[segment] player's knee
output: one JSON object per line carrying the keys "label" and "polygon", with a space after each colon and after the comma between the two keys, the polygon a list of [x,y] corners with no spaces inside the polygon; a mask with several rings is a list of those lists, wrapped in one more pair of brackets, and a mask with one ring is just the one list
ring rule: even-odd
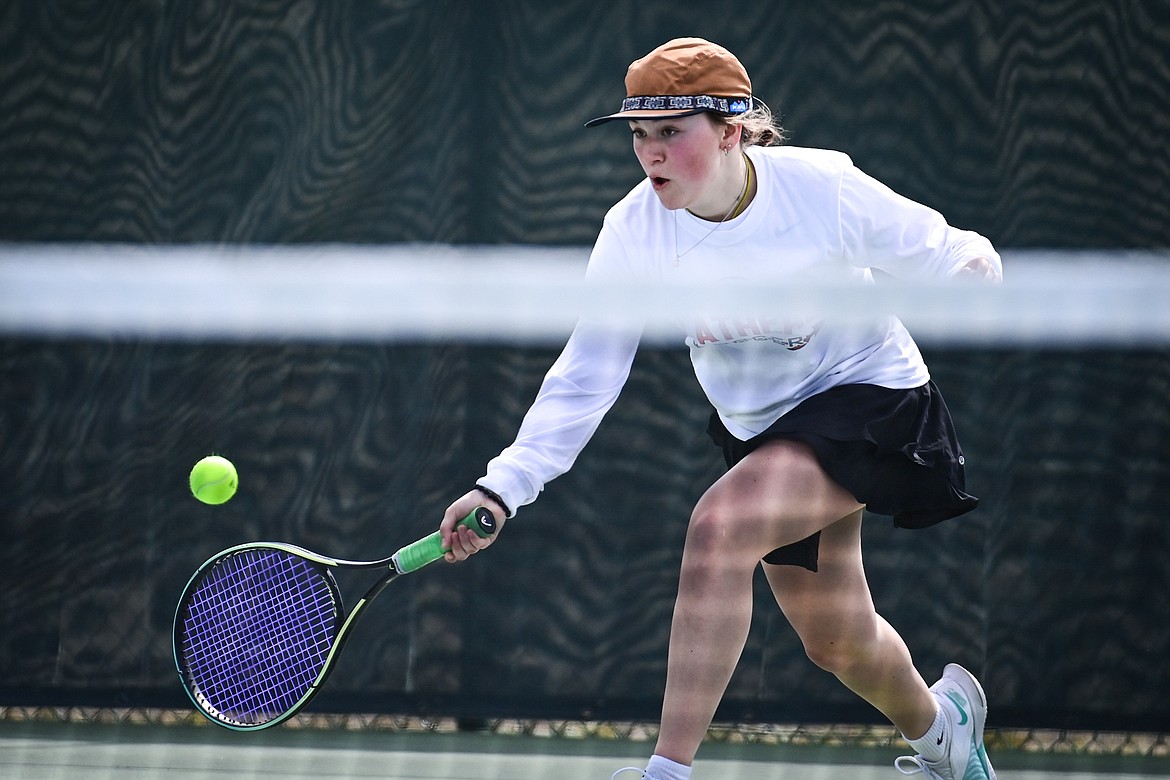
{"label": "player's knee", "polygon": [[687,552],[693,556],[707,557],[734,550],[737,543],[736,517],[717,503],[701,504],[694,510],[687,529],[686,542]]}
{"label": "player's knee", "polygon": [[823,639],[805,642],[804,647],[806,654],[813,663],[820,668],[836,675],[846,673],[860,658],[859,648],[854,643],[844,639]]}
{"label": "player's knee", "polygon": [[874,645],[876,634],[866,630],[863,625],[855,625],[844,631],[825,631],[823,626],[813,632],[802,633],[801,637],[805,651],[810,660],[820,668],[837,675],[846,674],[857,665],[865,662]]}

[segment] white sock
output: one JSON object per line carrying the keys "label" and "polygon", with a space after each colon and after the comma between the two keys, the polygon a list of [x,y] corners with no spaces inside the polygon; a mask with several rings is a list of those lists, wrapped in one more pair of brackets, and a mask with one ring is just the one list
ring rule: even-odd
{"label": "white sock", "polygon": [[936,717],[927,732],[921,738],[912,740],[906,738],[911,747],[920,755],[928,761],[936,762],[942,759],[946,754],[950,735],[947,731],[947,722],[941,706],[936,711]]}
{"label": "white sock", "polygon": [[691,767],[677,763],[658,755],[653,755],[648,762],[645,773],[649,780],[691,780]]}

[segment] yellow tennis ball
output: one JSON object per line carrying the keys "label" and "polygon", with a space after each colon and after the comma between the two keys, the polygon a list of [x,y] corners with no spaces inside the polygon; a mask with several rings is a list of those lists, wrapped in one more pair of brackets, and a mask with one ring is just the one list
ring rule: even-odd
{"label": "yellow tennis ball", "polygon": [[192,494],[199,500],[207,504],[217,505],[228,501],[236,492],[238,485],[238,476],[234,465],[224,457],[214,455],[203,458],[195,464],[190,474],[189,481]]}

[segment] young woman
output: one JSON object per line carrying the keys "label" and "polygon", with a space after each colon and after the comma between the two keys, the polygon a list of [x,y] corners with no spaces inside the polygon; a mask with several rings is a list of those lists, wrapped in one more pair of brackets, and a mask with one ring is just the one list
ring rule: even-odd
{"label": "young woman", "polygon": [[[686,337],[696,375],[714,408],[708,432],[724,454],[729,470],[706,491],[690,516],[671,631],[660,737],[642,778],[685,780],[746,641],[752,611],[754,567],[761,564],[777,602],[814,661],[887,716],[918,753],[895,762],[903,773],[958,780],[996,777],[983,748],[984,693],[973,675],[951,663],[931,688],[920,676],[900,635],[876,613],[863,569],[860,541],[863,508],[893,516],[896,526],[920,528],[969,512],[978,502],[964,491],[964,460],[946,407],[910,335],[895,316],[882,316],[863,327],[736,314],[732,317],[695,318]],[[703,39],[687,38],[668,42],[630,65],[622,110],[587,124],[625,120],[632,132],[634,152],[647,177],[609,211],[590,258],[587,279],[689,280],[709,284],[783,274],[873,283],[871,268],[905,279],[964,276],[999,281],[1001,260],[986,238],[948,225],[937,212],[896,194],[860,171],[840,152],[775,146],[781,135],[766,107],[753,99],[749,76],[734,54]],[[493,542],[452,527],[477,504],[487,504],[501,522],[537,497],[544,484],[569,468],[621,391],[637,348],[638,334],[581,323],[549,372],[512,445],[491,461],[477,486],[448,507],[440,527],[452,561],[461,561]]]}

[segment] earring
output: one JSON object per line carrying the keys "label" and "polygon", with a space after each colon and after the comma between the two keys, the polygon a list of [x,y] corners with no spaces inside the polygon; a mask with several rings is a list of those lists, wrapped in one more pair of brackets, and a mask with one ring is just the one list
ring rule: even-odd
{"label": "earring", "polygon": [[728,155],[730,150],[729,147],[721,147],[724,155],[726,156]]}

